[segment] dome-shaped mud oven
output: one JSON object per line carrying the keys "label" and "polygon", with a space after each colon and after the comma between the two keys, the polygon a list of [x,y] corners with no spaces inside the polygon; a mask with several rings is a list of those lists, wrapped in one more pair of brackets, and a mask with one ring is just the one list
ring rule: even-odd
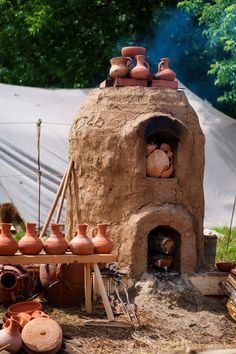
{"label": "dome-shaped mud oven", "polygon": [[71,182],[67,205],[67,235],[73,235],[77,222],[87,222],[91,228],[99,222],[110,222],[110,236],[114,243],[114,249],[118,256],[119,266],[129,272],[135,279],[150,269],[162,272],[194,273],[203,266],[203,220],[204,208],[203,185],[204,153],[204,137],[198,122],[198,117],[186,99],[184,92],[171,89],[147,87],[111,87],[104,89],[96,89],[91,91],[73,124],[70,134],[70,156],[74,162],[74,173]]}

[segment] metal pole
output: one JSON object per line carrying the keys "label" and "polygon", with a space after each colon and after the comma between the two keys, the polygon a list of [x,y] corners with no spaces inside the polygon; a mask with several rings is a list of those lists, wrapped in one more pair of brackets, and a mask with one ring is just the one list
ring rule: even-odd
{"label": "metal pole", "polygon": [[226,250],[228,251],[229,244],[230,242],[231,234],[233,219],[235,210],[236,200],[236,194],[235,197],[233,206],[231,218],[229,232],[227,242]]}
{"label": "metal pole", "polygon": [[42,120],[40,119],[38,119],[37,126],[37,160],[38,178],[38,234],[40,233],[41,219],[41,170],[40,151],[40,146],[41,128]]}

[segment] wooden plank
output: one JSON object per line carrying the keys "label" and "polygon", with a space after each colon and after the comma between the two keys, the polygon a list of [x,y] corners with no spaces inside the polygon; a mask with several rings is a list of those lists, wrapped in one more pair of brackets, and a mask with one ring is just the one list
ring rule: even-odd
{"label": "wooden plank", "polygon": [[109,321],[114,321],[115,319],[113,313],[108,297],[104,284],[102,278],[98,265],[99,264],[93,263],[92,265],[94,270],[98,287],[99,291],[101,295],[106,312],[107,316]]}
{"label": "wooden plank", "polygon": [[31,255],[26,255],[18,254],[11,256],[0,256],[0,264],[11,264],[13,265],[20,264],[24,265],[29,264],[47,264],[70,263],[108,263],[117,261],[117,256],[113,254],[103,254],[81,255],[76,255],[69,253],[62,255],[49,255],[45,254]]}
{"label": "wooden plank", "polygon": [[89,314],[93,313],[92,312],[91,293],[92,293],[91,288],[91,268],[89,263],[85,263],[87,264],[84,264],[84,276],[85,294],[85,304],[86,312]]}

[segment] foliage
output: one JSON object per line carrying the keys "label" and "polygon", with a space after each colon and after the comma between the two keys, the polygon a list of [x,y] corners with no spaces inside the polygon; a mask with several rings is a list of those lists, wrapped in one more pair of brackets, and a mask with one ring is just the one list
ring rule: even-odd
{"label": "foliage", "polygon": [[218,98],[219,102],[223,102],[236,103],[236,4],[234,0],[214,0],[210,1],[200,0],[184,0],[179,2],[178,6],[188,12],[195,15],[198,19],[199,23],[205,25],[205,28],[202,34],[206,35],[209,41],[208,51],[215,50],[215,58],[208,73],[215,75],[215,84],[224,87],[224,93]]}
{"label": "foliage", "polygon": [[217,239],[217,246],[216,257],[217,261],[223,261],[221,260],[228,261],[236,261],[236,227],[232,228],[231,232],[229,245],[227,250],[227,245],[229,232],[229,228],[225,226],[223,227],[214,227],[215,230],[220,233],[224,235],[224,239]]}
{"label": "foliage", "polygon": [[93,86],[106,75],[108,60],[115,52],[116,44],[120,38],[130,36],[130,42],[139,34],[149,30],[148,25],[155,22],[154,14],[156,9],[167,3],[173,3],[173,0],[166,1],[150,0],[143,1],[95,0],[70,0],[66,1],[60,0],[55,1],[51,0],[0,0],[0,81],[5,83],[50,87],[84,87]]}

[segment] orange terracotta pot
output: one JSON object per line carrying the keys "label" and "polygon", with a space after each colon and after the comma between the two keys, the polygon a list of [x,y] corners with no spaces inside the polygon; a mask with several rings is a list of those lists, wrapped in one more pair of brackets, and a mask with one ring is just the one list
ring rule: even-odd
{"label": "orange terracotta pot", "polygon": [[170,81],[174,81],[176,77],[176,75],[174,71],[169,68],[169,59],[167,58],[162,58],[159,64],[158,65],[158,71],[156,75],[155,76],[157,79]]}
{"label": "orange terracotta pot", "polygon": [[44,249],[47,254],[55,255],[58,254],[64,254],[68,248],[68,244],[66,240],[64,239],[63,235],[60,230],[61,224],[53,223],[55,224],[51,224],[51,229],[52,229],[51,233],[49,237],[44,243]]}
{"label": "orange terracotta pot", "polygon": [[20,324],[14,319],[8,319],[5,324],[2,330],[0,330],[0,348],[7,346],[7,350],[11,353],[17,353],[20,349],[22,345],[22,341],[20,331]]}
{"label": "orange terracotta pot", "polygon": [[111,252],[113,248],[113,243],[108,237],[106,230],[109,225],[110,224],[97,224],[97,227],[93,229],[92,234],[93,238],[92,241],[94,245],[94,253],[96,253],[107,254]]}
{"label": "orange terracotta pot", "polygon": [[36,223],[27,223],[26,226],[26,233],[24,237],[18,242],[19,250],[20,250],[22,254],[34,255],[39,253],[43,248],[43,244],[42,240],[38,237],[35,227],[36,227]]}
{"label": "orange terracotta pot", "polygon": [[13,237],[10,231],[11,227],[11,224],[9,223],[1,223],[0,243],[0,255],[13,255],[17,252],[18,248],[18,243]]}
{"label": "orange terracotta pot", "polygon": [[14,304],[9,307],[7,312],[9,316],[16,315],[17,315],[22,312],[32,315],[33,312],[37,310],[42,310],[42,306],[41,303],[33,301],[24,301],[26,302],[21,302]]}
{"label": "orange terracotta pot", "polygon": [[[20,330],[19,328],[20,332],[21,332],[23,328],[31,319],[32,318],[30,314],[23,312],[21,312],[17,315],[12,315],[11,318],[12,319],[16,320],[19,324],[20,326]],[[5,324],[4,325],[5,327]]]}
{"label": "orange terracotta pot", "polygon": [[115,57],[111,59],[110,60],[111,67],[109,73],[109,74],[112,79],[115,79],[119,77],[127,77],[129,70],[128,66],[131,61],[131,59],[127,57]]}
{"label": "orange terracotta pot", "polygon": [[144,55],[145,57],[146,53],[146,48],[138,46],[130,46],[126,47],[123,47],[121,51],[122,56],[131,57],[135,57],[137,55]]}
{"label": "orange terracotta pot", "polygon": [[130,74],[131,78],[136,79],[142,79],[147,80],[149,77],[150,72],[149,67],[149,65],[145,59],[145,56],[143,55],[136,55],[135,58],[137,62],[136,66],[135,66],[131,69]]}
{"label": "orange terracotta pot", "polygon": [[87,237],[86,230],[88,225],[86,224],[79,224],[77,225],[78,231],[76,232],[76,236],[70,241],[69,246],[72,252],[72,253],[77,254],[86,255],[95,253],[94,252],[94,245],[93,243],[88,236]]}

